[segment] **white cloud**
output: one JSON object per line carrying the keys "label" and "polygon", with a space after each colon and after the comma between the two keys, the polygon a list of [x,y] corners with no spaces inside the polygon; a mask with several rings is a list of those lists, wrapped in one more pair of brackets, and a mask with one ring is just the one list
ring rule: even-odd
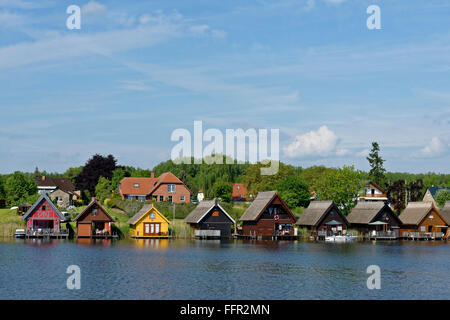
{"label": "white cloud", "polygon": [[283,149],[285,153],[288,157],[300,157],[312,155],[324,156],[329,154],[335,150],[338,139],[337,135],[326,126],[322,126],[316,131],[311,131],[305,134],[296,136],[293,142]]}
{"label": "white cloud", "polygon": [[23,25],[25,21],[25,19],[23,16],[8,12],[9,11],[3,11],[1,12],[0,13],[0,26],[5,27],[15,27]]}
{"label": "white cloud", "polygon": [[104,13],[106,10],[106,6],[102,4],[92,0],[87,3],[88,4],[83,5],[81,9],[82,13],[87,14],[95,14]]}
{"label": "white cloud", "polygon": [[211,35],[215,38],[225,38],[227,34],[225,31],[213,29],[211,32]]}
{"label": "white cloud", "polygon": [[305,7],[304,8],[305,11],[309,11],[313,9],[315,6],[315,0],[307,0],[306,3]]}
{"label": "white cloud", "polygon": [[443,154],[447,151],[449,147],[447,143],[442,139],[438,137],[433,137],[428,145],[427,145],[422,149],[421,149],[419,153],[419,157],[424,157],[428,158],[435,157],[439,156]]}
{"label": "white cloud", "polygon": [[325,2],[333,4],[340,4],[346,1],[347,0],[325,0]]}
{"label": "white cloud", "polygon": [[206,31],[210,29],[210,27],[208,25],[204,24],[202,25],[195,25],[190,27],[190,31],[195,34],[200,35],[202,35],[206,33]]}
{"label": "white cloud", "polygon": [[145,83],[141,81],[127,80],[123,80],[125,81],[121,81],[121,85],[118,87],[125,90],[138,91],[150,91],[154,90],[154,88],[145,84]]}
{"label": "white cloud", "polygon": [[369,155],[370,151],[369,149],[365,149],[361,150],[362,151],[356,153],[357,156],[360,157],[367,157]]}
{"label": "white cloud", "polygon": [[347,149],[341,148],[336,150],[336,155],[339,156],[344,156],[349,154],[351,152]]}

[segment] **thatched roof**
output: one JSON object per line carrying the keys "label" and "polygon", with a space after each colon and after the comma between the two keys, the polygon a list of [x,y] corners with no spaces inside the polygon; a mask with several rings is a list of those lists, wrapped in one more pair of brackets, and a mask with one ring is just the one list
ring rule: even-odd
{"label": "thatched roof", "polygon": [[144,215],[151,209],[153,205],[151,204],[144,204],[140,211],[139,211],[132,217],[127,221],[127,224],[131,224],[132,225],[134,224]]}
{"label": "thatched roof", "polygon": [[77,221],[86,213],[90,210],[93,205],[97,205],[97,208],[101,209],[110,219],[112,223],[113,222],[117,221],[101,206],[101,205],[99,201],[95,198],[93,198],[86,208],[76,216],[73,220],[73,221]]}
{"label": "thatched roof", "polygon": [[330,199],[325,201],[311,201],[308,207],[304,210],[302,214],[295,224],[303,226],[316,226],[320,222],[322,218],[334,204]]}
{"label": "thatched roof", "polygon": [[366,224],[370,223],[385,206],[386,206],[384,202],[380,201],[376,201],[372,202],[366,201],[368,202],[358,202],[356,206],[352,209],[351,213],[347,217],[347,219],[350,224]]}
{"label": "thatched roof", "polygon": [[405,210],[400,214],[399,218],[404,225],[419,225],[424,218],[434,207],[433,202],[409,202]]}
{"label": "thatched roof", "polygon": [[256,198],[255,199],[240,218],[240,221],[255,221],[261,213],[276,195],[276,191],[268,191],[264,192],[259,192]]}
{"label": "thatched roof", "polygon": [[212,199],[214,200],[205,200],[200,202],[197,206],[185,219],[185,223],[191,223],[195,224],[200,222],[207,213],[211,211],[215,206],[219,207],[228,217],[233,223],[234,225],[235,221],[234,220],[218,203],[216,199]]}
{"label": "thatched roof", "polygon": [[450,201],[446,201],[444,206],[440,211],[440,213],[443,218],[447,224],[450,224]]}

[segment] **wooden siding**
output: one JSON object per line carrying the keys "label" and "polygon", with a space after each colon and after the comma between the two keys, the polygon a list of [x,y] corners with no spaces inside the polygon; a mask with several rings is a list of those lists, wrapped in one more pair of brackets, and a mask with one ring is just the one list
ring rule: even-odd
{"label": "wooden siding", "polygon": [[[34,221],[53,221],[53,228],[52,228],[56,233],[60,232],[60,219],[59,215],[55,212],[50,204],[45,200],[40,203],[40,204],[34,211],[33,213],[26,218],[27,220],[27,228],[32,230]],[[45,211],[44,209],[45,206]]]}
{"label": "wooden siding", "polygon": [[197,227],[201,230],[221,230],[221,237],[227,238],[231,238],[231,227],[233,223],[223,211],[217,206],[216,206],[210,210],[200,222]]}
{"label": "wooden siding", "polygon": [[[153,207],[134,224],[130,226],[130,233],[131,237],[142,238],[149,238],[168,237],[168,230],[169,224],[163,215]],[[145,223],[160,223],[160,231],[158,235],[145,235],[144,232]],[[154,213],[155,215],[154,219],[150,219],[150,213]]]}

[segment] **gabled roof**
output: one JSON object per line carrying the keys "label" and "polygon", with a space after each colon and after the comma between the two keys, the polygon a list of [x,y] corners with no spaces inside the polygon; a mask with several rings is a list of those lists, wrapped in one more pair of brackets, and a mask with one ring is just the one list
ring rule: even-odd
{"label": "gabled roof", "polygon": [[43,178],[39,178],[35,179],[36,185],[39,187],[56,187],[61,190],[69,193],[73,193],[75,191],[75,187],[70,179],[66,178],[65,178],[41,177]]}
{"label": "gabled roof", "polygon": [[450,201],[446,201],[444,206],[440,211],[441,216],[442,216],[446,223],[450,225]]}
{"label": "gabled roof", "polygon": [[426,188],[430,191],[430,193],[434,199],[436,195],[439,190],[449,190],[450,192],[450,188],[446,187],[438,186],[434,186]]}
{"label": "gabled roof", "polygon": [[437,210],[434,206],[432,202],[409,202],[405,210],[400,214],[399,218],[404,225],[419,225],[424,218],[425,218],[428,213],[434,209],[436,213],[440,216],[439,212]]}
{"label": "gabled roof", "polygon": [[45,201],[50,205],[55,213],[59,216],[61,221],[64,221],[65,219],[64,215],[63,215],[53,203],[47,195],[46,193],[43,193],[39,198],[27,212],[23,215],[22,219],[24,220],[37,209],[42,202]]}
{"label": "gabled roof", "polygon": [[368,185],[372,185],[373,186],[377,189],[383,193],[386,193],[386,191],[374,182],[373,181],[369,181]]}
{"label": "gabled roof", "polygon": [[[182,181],[170,172],[166,172],[157,177],[126,177],[121,180],[120,185],[120,190],[122,194],[143,195],[149,195],[159,188],[160,185],[165,184],[182,184],[184,185]],[[136,183],[139,187],[133,187]]]}
{"label": "gabled roof", "polygon": [[256,221],[274,199],[278,197],[286,211],[291,217],[295,218],[291,211],[281,198],[276,191],[268,191],[264,192],[259,192],[255,199],[240,218],[240,221]]}
{"label": "gabled roof", "polygon": [[386,208],[395,216],[390,207],[383,202],[377,201],[372,202],[369,201],[365,202],[358,202],[356,206],[352,209],[351,213],[347,217],[347,219],[350,224],[367,224],[371,222],[375,219],[379,212]]}
{"label": "gabled roof", "polygon": [[101,209],[111,220],[111,222],[115,222],[116,220],[104,209],[96,198],[94,198],[83,211],[78,214],[73,220],[73,221],[77,221],[87,212],[88,212],[91,207],[95,204],[97,205],[97,207]]}
{"label": "gabled roof", "polygon": [[235,222],[233,218],[218,204],[216,199],[212,199],[214,200],[207,200],[201,201],[193,211],[186,217],[184,221],[187,223],[198,223],[216,206],[218,206],[235,225]]}
{"label": "gabled roof", "polygon": [[133,225],[135,224],[148,213],[153,210],[156,214],[160,215],[167,223],[171,224],[171,222],[161,213],[152,205],[154,204],[144,204],[140,211],[139,211],[132,217],[127,221],[127,224]]}
{"label": "gabled roof", "polygon": [[[135,177],[126,177],[121,180],[120,185],[120,190],[122,194],[126,194],[145,195],[149,194],[152,189],[157,182],[157,178]],[[133,187],[136,183],[139,187]]]}
{"label": "gabled roof", "polygon": [[297,220],[296,225],[307,226],[318,226],[328,212],[334,207],[336,211],[346,222],[346,220],[332,200],[325,200],[323,201],[311,201],[309,205],[303,212],[299,219]]}

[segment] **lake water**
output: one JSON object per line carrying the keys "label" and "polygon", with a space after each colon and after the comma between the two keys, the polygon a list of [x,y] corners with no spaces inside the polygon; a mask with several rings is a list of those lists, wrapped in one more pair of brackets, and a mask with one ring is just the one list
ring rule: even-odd
{"label": "lake water", "polygon": [[[389,242],[340,244],[282,241],[249,241],[151,240],[123,240],[119,241],[101,240],[73,240],[17,240],[0,240],[0,299],[319,299],[448,299],[450,292],[450,242]],[[66,281],[69,276],[66,272],[68,265],[78,265],[81,270],[81,290],[67,290]],[[365,272],[369,265],[378,265],[381,269],[381,290],[368,290],[366,283],[369,274]]]}

